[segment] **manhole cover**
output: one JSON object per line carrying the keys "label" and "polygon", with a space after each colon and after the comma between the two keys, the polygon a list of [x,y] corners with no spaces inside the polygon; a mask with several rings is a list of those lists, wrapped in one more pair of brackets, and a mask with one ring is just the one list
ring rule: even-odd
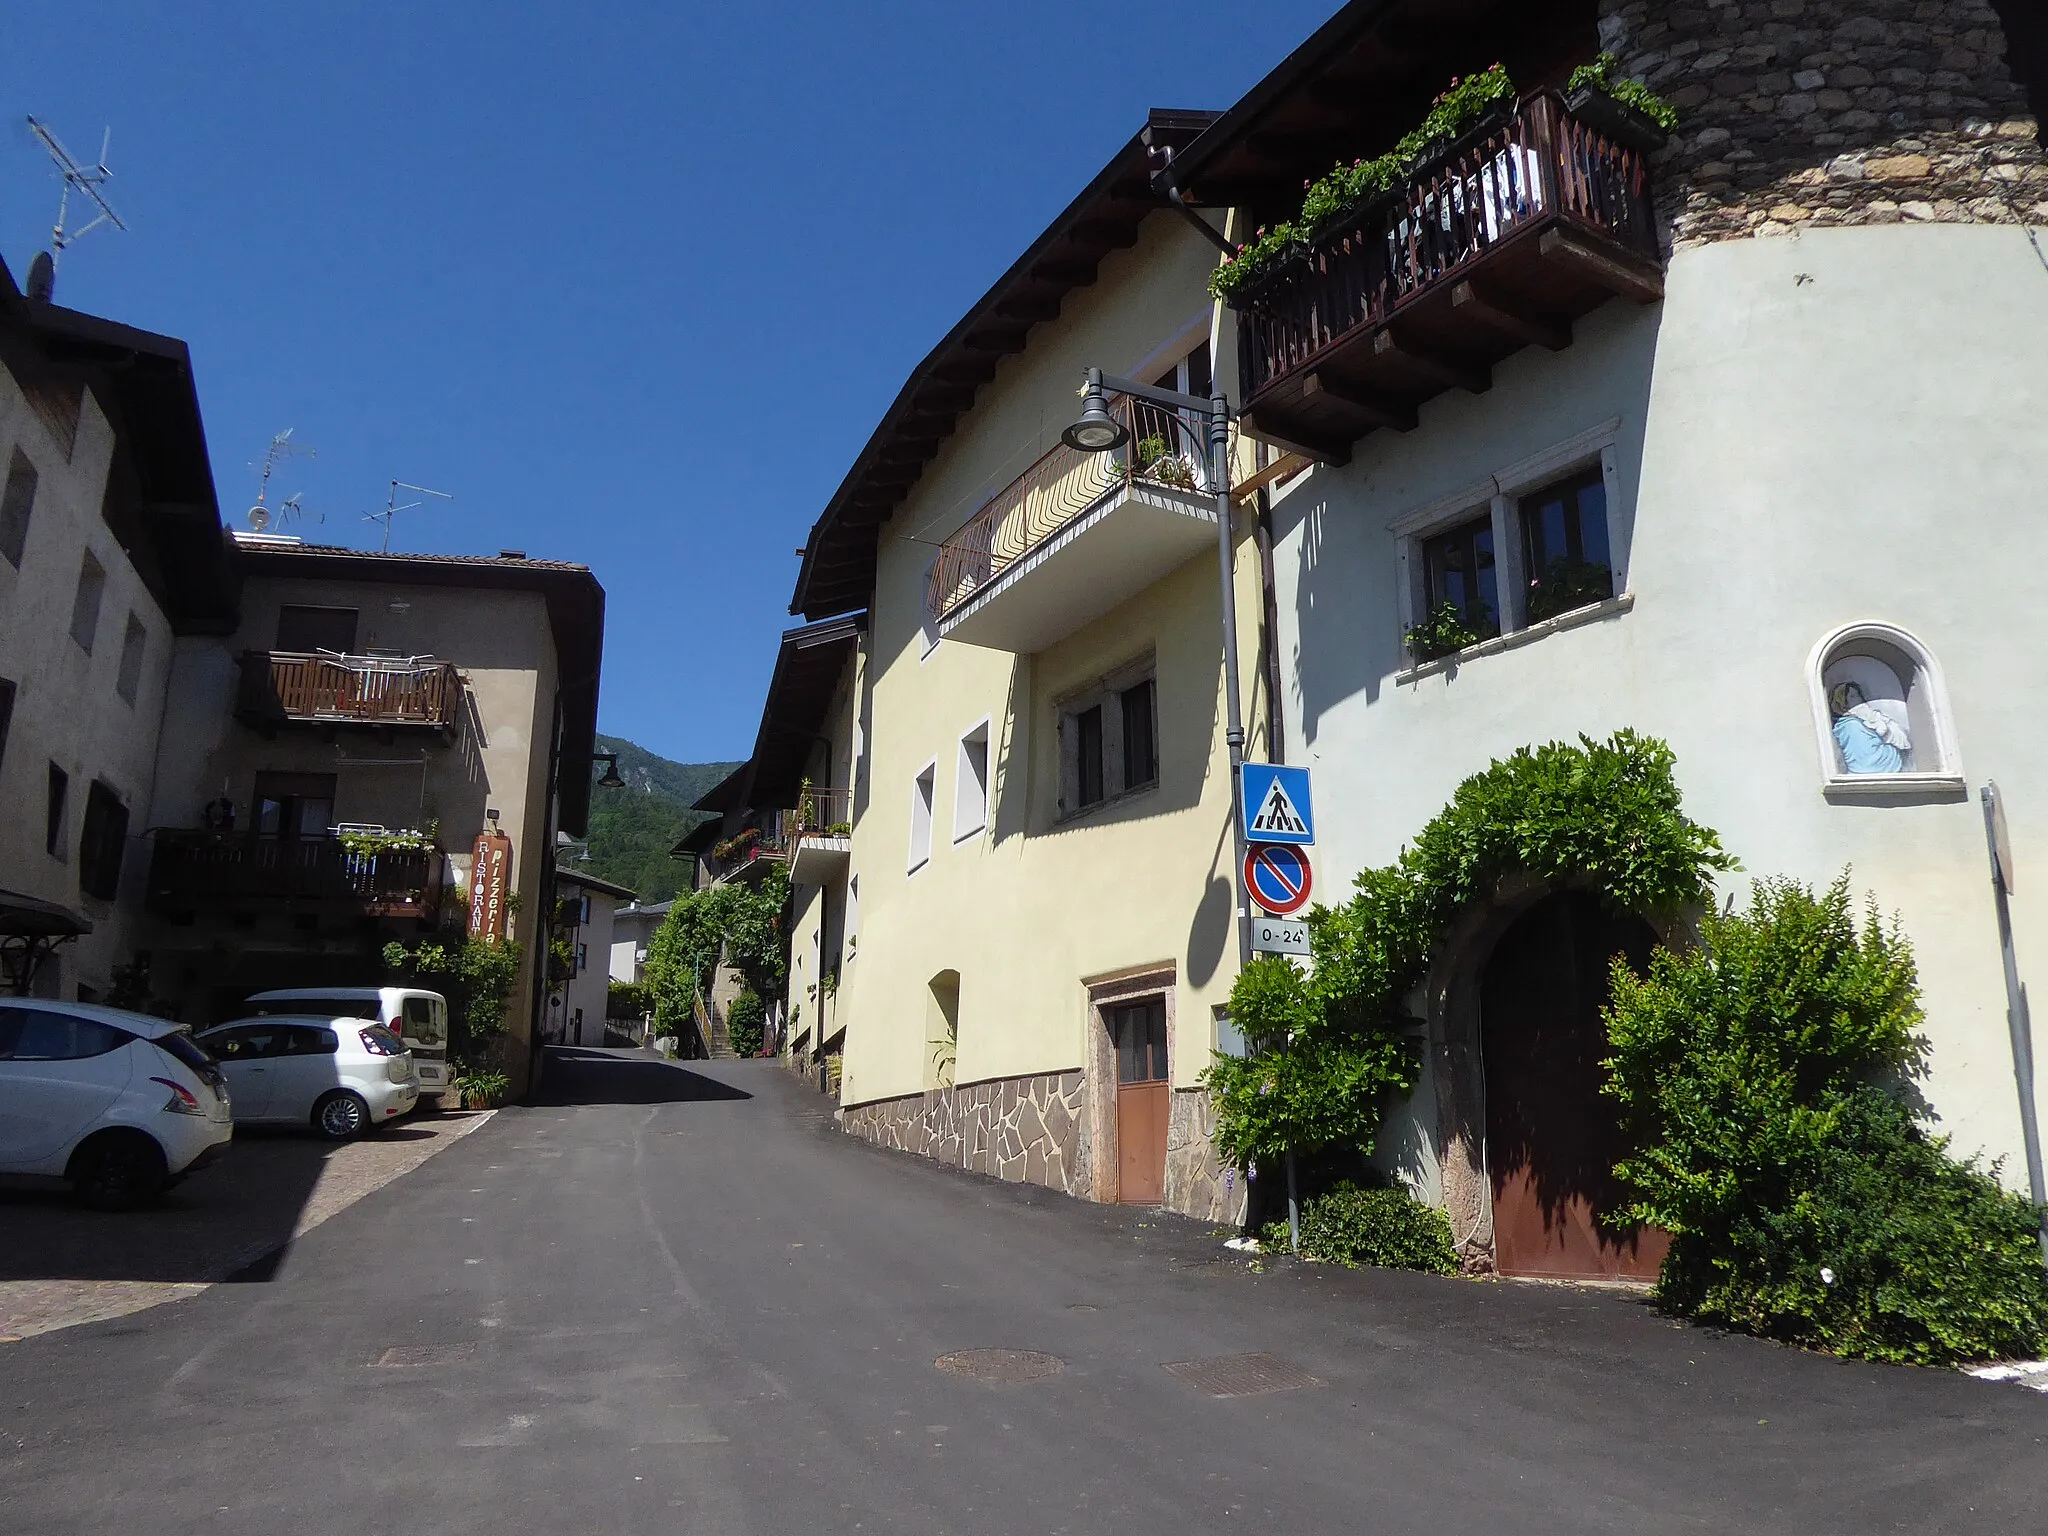
{"label": "manhole cover", "polygon": [[1037,1351],[997,1348],[958,1351],[940,1356],[932,1363],[941,1371],[978,1380],[994,1382],[1019,1382],[1043,1379],[1059,1374],[1064,1368],[1064,1361],[1058,1357]]}
{"label": "manhole cover", "polygon": [[371,1364],[376,1367],[417,1367],[449,1364],[468,1359],[475,1349],[474,1342],[451,1344],[398,1346],[388,1348]]}
{"label": "manhole cover", "polygon": [[1186,1384],[1210,1396],[1220,1398],[1239,1397],[1318,1386],[1321,1380],[1268,1354],[1256,1353],[1168,1363],[1162,1368]]}

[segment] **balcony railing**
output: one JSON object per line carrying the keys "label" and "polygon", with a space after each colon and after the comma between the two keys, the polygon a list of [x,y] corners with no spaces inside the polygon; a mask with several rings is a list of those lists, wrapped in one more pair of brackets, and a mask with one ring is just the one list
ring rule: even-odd
{"label": "balcony railing", "polygon": [[930,578],[926,604],[933,618],[943,620],[998,580],[1009,568],[1067,528],[1108,503],[1118,493],[1140,485],[1195,495],[1211,495],[1202,423],[1120,394],[1109,398],[1109,413],[1128,429],[1131,440],[1116,450],[1089,454],[1058,443],[992,500],[942,546]]}
{"label": "balcony railing", "polygon": [[[1310,409],[1286,384],[1327,365],[1338,371],[1305,391],[1353,406],[1359,426],[1396,424],[1405,406],[1453,384],[1483,383],[1490,363],[1532,341],[1568,342],[1570,320],[1618,292],[1645,301],[1661,293],[1661,269],[1646,158],[1579,120],[1554,92],[1524,98],[1513,111],[1319,239],[1315,246],[1238,298],[1240,384],[1248,411],[1287,395],[1289,411]],[[1414,334],[1395,338],[1385,333],[1412,319]]]}
{"label": "balcony railing", "polygon": [[803,790],[792,816],[789,829],[793,838],[850,835],[852,817],[851,792],[846,789],[812,789]]}
{"label": "balcony railing", "polygon": [[253,723],[273,725],[286,722],[451,728],[458,722],[462,701],[462,681],[456,665],[429,660],[286,652],[252,652],[244,654],[238,714]]}
{"label": "balcony railing", "polygon": [[437,914],[444,885],[445,855],[436,849],[384,849],[355,853],[335,838],[282,839],[274,837],[165,830],[156,832],[149,882],[149,906],[159,912],[192,912],[223,905],[281,904],[297,910],[328,910],[347,914],[432,920]]}

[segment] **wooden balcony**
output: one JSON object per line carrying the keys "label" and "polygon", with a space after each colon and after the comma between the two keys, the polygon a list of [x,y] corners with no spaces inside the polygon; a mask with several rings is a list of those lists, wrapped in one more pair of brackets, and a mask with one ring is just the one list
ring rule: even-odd
{"label": "wooden balcony", "polygon": [[1088,454],[1059,443],[998,494],[943,545],[931,573],[926,603],[942,638],[1019,653],[1039,652],[1148,587],[1192,557],[1215,549],[1215,497],[1208,485],[1201,424],[1117,394],[1108,409],[1130,432],[1130,441],[1114,451]]}
{"label": "wooden balcony", "polygon": [[1352,442],[1378,428],[1413,429],[1420,403],[1450,388],[1484,391],[1495,363],[1531,344],[1559,351],[1570,343],[1572,322],[1617,295],[1645,305],[1662,297],[1663,279],[1646,158],[1578,119],[1555,93],[1543,93],[1478,129],[1390,194],[1366,206],[1250,291],[1236,297],[1241,394],[1252,434],[1338,463],[1348,458]]}
{"label": "wooden balcony", "polygon": [[451,663],[393,658],[285,652],[247,652],[242,659],[242,679],[236,715],[247,723],[269,731],[288,724],[428,729],[451,733],[461,716],[463,689],[459,669]]}
{"label": "wooden balcony", "polygon": [[336,838],[287,840],[243,834],[161,830],[155,833],[147,905],[161,915],[184,916],[216,911],[239,913],[277,911],[433,921],[437,918],[445,882],[446,855],[435,849],[385,849],[372,853],[352,853]]}

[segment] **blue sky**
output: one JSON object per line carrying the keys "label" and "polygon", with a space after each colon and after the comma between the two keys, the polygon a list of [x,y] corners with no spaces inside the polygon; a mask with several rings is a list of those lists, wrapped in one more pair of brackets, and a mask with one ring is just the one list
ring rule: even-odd
{"label": "blue sky", "polygon": [[13,6],[0,55],[0,248],[19,281],[53,221],[59,185],[22,119],[33,112],[87,159],[112,126],[110,195],[132,229],[91,233],[65,255],[57,300],[190,342],[224,514],[240,522],[269,436],[289,426],[319,457],[286,466],[272,485],[326,518],[290,530],[317,540],[374,547],[380,530],[362,521],[397,476],[456,494],[398,518],[394,549],[484,553],[506,548],[591,564],[609,593],[601,728],[683,761],[745,756],[797,568],[793,553],[912,366],[1157,106],[1224,108],[1336,9],[1336,0],[1188,1],[1146,12],[1068,2],[1003,7],[886,0],[874,5],[147,4]]}

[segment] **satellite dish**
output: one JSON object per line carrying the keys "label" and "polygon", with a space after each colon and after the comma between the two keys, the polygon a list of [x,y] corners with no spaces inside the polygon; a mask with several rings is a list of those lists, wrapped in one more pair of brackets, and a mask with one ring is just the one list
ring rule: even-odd
{"label": "satellite dish", "polygon": [[51,300],[54,287],[54,261],[49,251],[39,251],[32,259],[27,273],[26,296],[34,301],[47,302]]}
{"label": "satellite dish", "polygon": [[248,510],[248,521],[252,531],[260,533],[267,527],[270,521],[271,515],[267,508],[260,503]]}

